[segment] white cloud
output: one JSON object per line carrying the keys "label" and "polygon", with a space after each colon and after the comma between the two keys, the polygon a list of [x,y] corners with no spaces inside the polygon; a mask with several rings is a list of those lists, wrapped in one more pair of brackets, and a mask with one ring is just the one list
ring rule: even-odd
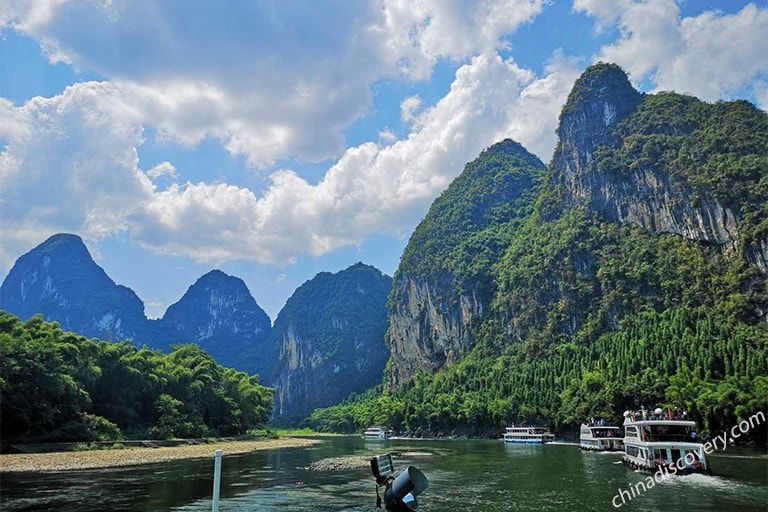
{"label": "white cloud", "polygon": [[[731,98],[734,93],[760,75],[766,78],[768,73],[768,9],[759,9],[750,3],[735,15],[719,15],[713,12],[706,12],[698,16],[683,19],[679,25],[684,50],[659,66],[658,72],[654,78],[659,88],[692,94],[709,101]],[[758,97],[760,83],[756,83],[753,90],[763,109],[768,109],[768,103]]]}
{"label": "white cloud", "polygon": [[380,143],[385,144],[391,144],[397,140],[397,136],[390,128],[385,128],[379,132],[379,139]]}
{"label": "white cloud", "polygon": [[739,13],[732,14],[710,11],[694,17],[681,18],[679,6],[672,0],[622,0],[615,2],[600,0],[575,0],[574,8],[596,17],[600,23],[616,22],[621,34],[616,42],[604,46],[595,59],[619,64],[627,71],[634,83],[638,84],[647,79],[655,86],[655,90],[672,90],[693,95],[708,101],[731,98],[745,87],[750,88],[764,109],[768,106],[760,97],[760,84],[768,73],[768,55],[765,28],[768,24],[768,9],[759,9],[753,4],[746,5]]}
{"label": "white cloud", "polygon": [[[70,62],[77,70],[95,71],[110,80],[76,84],[54,98],[34,98],[20,108],[0,101],[0,169],[3,180],[4,220],[2,234],[5,260],[55,231],[73,231],[94,240],[125,229],[138,242],[159,252],[188,255],[202,261],[249,259],[284,263],[303,253],[320,254],[338,247],[359,243],[372,232],[408,230],[428,204],[477,153],[503,135],[516,135],[537,149],[552,146],[553,123],[535,119],[528,126],[516,125],[515,114],[524,115],[538,85],[549,100],[546,84],[558,82],[547,76],[539,85],[532,74],[498,57],[492,49],[505,44],[503,37],[541,11],[541,0],[373,2],[241,4],[239,12],[221,8],[221,3],[143,0],[96,2],[84,0],[38,0],[3,3],[0,23],[39,40],[52,61]],[[175,179],[176,167],[167,161],[145,171],[138,167],[137,149],[143,144],[143,127],[151,127],[156,135],[192,147],[208,136],[219,140],[233,154],[244,155],[251,165],[263,168],[285,158],[320,160],[336,154],[341,157],[316,186],[288,169],[271,174],[271,185],[260,198],[249,190],[224,183],[175,183],[160,192],[150,180],[165,177]],[[371,84],[382,79],[425,79],[438,59],[464,60],[480,54],[459,70],[450,93],[428,111],[410,110],[413,132],[399,142],[391,131],[381,132],[381,145],[372,142],[344,150],[343,130],[369,108]],[[526,89],[529,99],[515,100]]]}
{"label": "white cloud", "polygon": [[670,56],[681,53],[681,38],[678,28],[679,9],[673,0],[649,0],[642,2],[626,2],[618,23],[621,33],[619,41],[603,48],[598,60],[618,63],[623,66],[633,79],[637,81]]}
{"label": "white cloud", "polygon": [[56,232],[74,231],[89,239],[100,238],[125,228],[125,216],[151,199],[153,191],[151,181],[137,168],[138,160],[135,147],[142,143],[142,126],[122,106],[119,93],[110,83],[88,82],[70,86],[61,95],[48,99],[37,97],[20,107],[14,107],[4,100],[0,102],[0,126],[7,126],[6,121],[10,119],[13,127],[0,156],[0,189],[2,193],[2,222],[0,226],[0,237],[3,241],[0,256],[4,263],[30,246],[29,240],[37,242]]}
{"label": "white cloud", "polygon": [[163,176],[167,176],[173,179],[177,178],[177,170],[174,165],[167,161],[165,161],[160,163],[148,170],[146,174],[153,179],[157,179]]}
{"label": "white cloud", "polygon": [[756,80],[753,86],[755,97],[758,105],[764,110],[768,111],[768,81],[762,80]]}
{"label": "white cloud", "polygon": [[[161,192],[149,180],[177,174],[173,163],[165,161],[145,171],[138,167],[137,148],[143,143],[142,124],[148,112],[183,108],[191,95],[150,97],[147,107],[132,87],[106,82],[79,83],[66,89],[65,93],[49,99],[35,98],[20,108],[2,101],[2,117],[14,120],[7,131],[8,143],[1,155],[5,217],[1,237],[9,243],[10,254],[57,231],[73,231],[93,240],[124,230],[132,239],[156,252],[189,256],[199,261],[215,262],[238,259],[275,263],[292,262],[299,254],[319,255],[343,246],[359,244],[373,232],[401,233],[411,229],[437,194],[484,148],[511,135],[547,160],[552,151],[557,114],[578,72],[572,63],[556,54],[543,79],[490,51],[458,69],[448,95],[413,118],[412,131],[403,141],[389,138],[381,145],[369,142],[348,149],[315,186],[289,169],[272,173],[270,187],[259,197],[247,189],[223,183],[173,183]],[[210,91],[207,96],[217,102],[218,96]]]}
{"label": "white cloud", "polygon": [[402,232],[410,229],[425,212],[430,202],[482,149],[507,136],[512,136],[548,159],[554,145],[554,132],[557,115],[578,72],[573,63],[557,53],[548,67],[546,77],[540,78],[493,53],[479,56],[458,70],[450,92],[435,105],[419,114],[408,137],[388,145],[367,143],[348,149],[318,184],[313,185],[289,169],[272,173],[270,186],[260,198],[248,190],[224,184],[198,184],[175,185],[155,195],[152,202],[129,217],[130,234],[140,243],[157,251],[189,255],[199,260],[253,259],[271,263],[291,262],[301,253],[320,255],[337,248],[360,243],[373,232]]}
{"label": "white cloud", "polygon": [[428,78],[435,62],[440,58],[452,59],[457,61],[504,46],[503,35],[513,33],[521,24],[531,21],[542,9],[544,0],[383,0],[383,21],[375,26],[375,30],[381,35],[383,43],[380,45],[388,62],[394,63],[400,73],[418,79]]}
{"label": "white cloud", "polygon": [[236,8],[213,1],[191,3],[181,0],[112,0],[104,3],[87,0],[36,0],[32,3],[14,0],[0,11],[0,22],[39,40],[53,60],[69,61],[76,69],[94,71],[114,82],[147,124],[157,128],[161,135],[192,147],[206,136],[220,140],[231,153],[245,156],[250,166],[267,167],[286,158],[315,161],[338,157],[344,150],[343,130],[367,111],[370,105],[370,85],[388,76],[428,77],[435,62],[441,57],[462,60],[502,44],[502,37],[541,11],[541,0],[472,0],[407,2],[400,0],[307,2],[299,1],[238,3]]}
{"label": "white cloud", "polygon": [[408,123],[414,119],[416,111],[421,107],[422,101],[418,95],[413,95],[415,96],[410,96],[401,101],[400,105],[401,115],[401,121]]}
{"label": "white cloud", "polygon": [[573,0],[573,10],[577,12],[583,12],[598,19],[598,30],[602,30],[606,26],[612,24],[620,18],[622,12],[632,0]]}

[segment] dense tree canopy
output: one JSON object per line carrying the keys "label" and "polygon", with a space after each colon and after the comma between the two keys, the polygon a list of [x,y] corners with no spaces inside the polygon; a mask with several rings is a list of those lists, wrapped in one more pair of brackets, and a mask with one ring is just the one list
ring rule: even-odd
{"label": "dense tree canopy", "polygon": [[95,340],[61,330],[57,323],[45,322],[38,314],[25,322],[6,312],[0,310],[0,383],[1,435],[4,442],[18,440],[63,441],[115,440],[126,437],[161,439],[179,437],[227,436],[242,434],[267,422],[273,406],[272,390],[259,384],[257,376],[222,367],[196,345],[178,345],[168,354],[145,348],[139,349],[126,341],[117,343]]}

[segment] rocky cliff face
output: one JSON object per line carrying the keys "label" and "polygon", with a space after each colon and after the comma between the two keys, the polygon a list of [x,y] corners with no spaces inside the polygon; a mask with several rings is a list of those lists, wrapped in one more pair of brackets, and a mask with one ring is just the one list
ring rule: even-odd
{"label": "rocky cliff face", "polygon": [[[713,121],[705,116],[717,116],[716,112],[694,98],[668,94],[644,97],[632,88],[626,75],[617,65],[599,64],[588,69],[577,81],[560,118],[559,143],[553,159],[553,182],[561,186],[564,206],[584,205],[606,222],[635,224],[652,233],[670,233],[720,247],[721,252],[735,254],[743,245],[745,257],[764,271],[768,271],[768,239],[765,235],[749,242],[739,230],[744,214],[740,201],[729,201],[726,194],[717,195],[690,178],[695,169],[680,170],[668,161],[674,157],[678,161],[680,152],[693,149],[697,136],[695,132]],[[668,114],[668,120],[655,118],[664,113]],[[670,150],[675,150],[679,154],[669,155]]]}
{"label": "rocky cliff face", "polygon": [[335,274],[323,272],[297,289],[280,312],[274,324],[273,337],[279,344],[278,370],[275,381],[275,419],[278,423],[291,424],[304,418],[316,408],[338,403],[353,392],[361,392],[380,383],[389,352],[384,344],[386,328],[386,298],[391,286],[391,278],[372,267],[360,263]]}
{"label": "rocky cliff face", "polygon": [[[671,93],[644,95],[634,89],[621,67],[600,63],[587,69],[575,84],[560,117],[557,146],[544,186],[538,187],[535,178],[518,182],[516,188],[498,180],[506,174],[494,166],[501,154],[522,154],[511,140],[493,147],[471,164],[434,204],[411,238],[396,273],[390,301],[388,344],[393,352],[389,386],[396,388],[422,369],[430,371],[461,358],[474,344],[472,328],[493,310],[505,330],[506,342],[523,341],[531,330],[539,333],[541,345],[573,336],[591,313],[595,323],[617,321],[625,312],[620,300],[606,300],[595,269],[606,251],[587,233],[590,223],[635,225],[652,234],[674,234],[718,250],[734,260],[743,259],[756,267],[760,274],[740,285],[754,291],[749,307],[755,307],[754,317],[768,319],[764,297],[768,256],[768,192],[764,189],[768,157],[765,152],[768,115],[746,102],[707,104],[693,98]],[[529,225],[557,225],[561,231],[546,235],[553,240],[565,240],[580,228],[583,247],[562,247],[537,241],[536,247],[557,247],[561,254],[531,254],[525,236],[542,237],[542,231],[533,229],[515,240],[514,252],[505,234],[517,230],[523,217]],[[530,276],[507,272],[504,296],[494,295],[505,252],[517,258],[537,257],[549,268],[530,282]],[[536,209],[512,208],[501,214],[499,208],[525,197]],[[592,311],[601,301],[612,303],[600,312]],[[507,260],[508,268],[532,269]],[[562,219],[578,219],[579,226],[564,224]],[[507,166],[509,176],[521,162]],[[540,194],[536,200],[526,196],[526,191]],[[514,288],[524,281],[526,289]]]}
{"label": "rocky cliff face", "polygon": [[169,343],[192,342],[197,343],[221,364],[228,367],[251,368],[260,375],[262,383],[269,383],[276,350],[268,345],[268,336],[271,329],[271,322],[268,316],[258,305],[242,280],[218,270],[213,270],[200,278],[192,285],[178,302],[170,306],[161,320],[162,329],[167,334]]}
{"label": "rocky cliff face", "polygon": [[115,284],[92,259],[86,247],[78,236],[69,234],[56,234],[17,260],[0,288],[0,307],[24,319],[41,312],[46,320],[59,322],[63,329],[77,332],[86,336],[117,340],[146,336],[151,327],[146,320],[143,302],[129,288]]}
{"label": "rocky cliff face", "polygon": [[487,149],[474,161],[468,164],[462,173],[432,205],[427,215],[414,232],[405,251],[395,278],[390,299],[388,342],[393,361],[389,375],[390,387],[396,387],[408,380],[420,369],[434,370],[457,360],[474,345],[473,326],[489,311],[494,289],[490,265],[501,256],[515,222],[530,212],[545,167],[543,163],[519,144],[510,140],[505,140]]}
{"label": "rocky cliff face", "polygon": [[397,298],[389,313],[388,344],[393,355],[393,364],[389,377],[391,387],[396,387],[401,383],[410,380],[418,370],[434,370],[448,363],[457,361],[473,344],[472,331],[473,321],[482,318],[490,302],[485,296],[481,299],[475,291],[453,295],[456,291],[451,282],[442,284],[405,276],[398,280],[392,294]]}

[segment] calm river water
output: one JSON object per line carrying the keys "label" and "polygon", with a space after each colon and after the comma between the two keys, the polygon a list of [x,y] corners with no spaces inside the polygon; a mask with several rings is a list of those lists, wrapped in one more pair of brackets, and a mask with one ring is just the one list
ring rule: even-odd
{"label": "calm river water", "polygon": [[[661,483],[623,502],[613,497],[648,477],[617,464],[620,455],[581,452],[576,446],[561,444],[538,446],[507,445],[499,441],[449,441],[393,440],[379,443],[365,442],[357,437],[330,437],[309,448],[268,451],[248,455],[223,457],[220,512],[315,511],[376,512],[374,480],[367,469],[320,473],[304,469],[314,461],[329,457],[393,453],[397,472],[412,464],[422,470],[429,480],[429,489],[419,497],[420,510],[429,512],[498,511],[664,511],[731,512],[768,511],[768,456],[763,452],[733,449],[710,456],[715,476],[694,475],[668,478]],[[66,473],[4,475],[0,481],[0,511],[210,511],[214,462],[213,453],[210,460],[180,461],[141,467]],[[611,502],[622,505],[617,510]]]}

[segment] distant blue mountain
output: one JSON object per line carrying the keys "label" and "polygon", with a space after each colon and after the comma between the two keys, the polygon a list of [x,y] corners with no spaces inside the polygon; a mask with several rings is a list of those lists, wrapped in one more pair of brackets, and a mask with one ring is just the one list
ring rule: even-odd
{"label": "distant blue mountain", "polygon": [[389,352],[383,341],[387,327],[386,302],[392,279],[373,267],[359,263],[335,274],[322,272],[296,290],[280,313],[273,328],[268,316],[257,303],[242,280],[214,269],[198,279],[175,304],[171,305],[160,320],[150,320],[145,316],[143,303],[131,289],[117,284],[95,263],[80,237],[72,234],[56,234],[18,259],[0,287],[0,308],[25,320],[40,313],[46,321],[57,321],[62,328],[90,337],[115,341],[127,339],[136,345],[165,350],[178,343],[196,343],[222,365],[258,375],[261,383],[276,387],[275,419],[284,424],[296,424],[316,407],[335,404],[354,392],[361,392],[380,383]]}
{"label": "distant blue mountain", "polygon": [[271,329],[270,318],[257,303],[242,280],[218,270],[213,270],[200,278],[191,286],[179,301],[168,308],[161,321],[166,340],[195,342],[225,366],[247,369],[260,375],[262,384],[270,381],[276,348],[270,346],[269,334]]}
{"label": "distant blue mountain", "polygon": [[381,383],[385,367],[390,354],[384,342],[387,326],[386,300],[392,285],[392,278],[371,266],[358,263],[337,273],[321,272],[298,288],[288,300],[275,321],[270,346],[279,346],[279,355],[274,377],[275,397],[275,420],[279,423],[294,424],[307,416],[316,408],[336,404],[352,393],[359,393]]}
{"label": "distant blue mountain", "polygon": [[264,382],[264,369],[273,367],[276,349],[267,347],[271,321],[253,298],[242,280],[217,270],[209,272],[190,287],[179,302],[170,306],[162,320],[150,320],[145,316],[143,303],[131,289],[117,284],[95,263],[80,237],[72,234],[56,234],[18,259],[0,287],[0,308],[25,319],[39,313],[48,321],[56,321],[65,329],[87,336],[116,341],[129,338],[134,344],[167,350],[171,344],[191,342],[198,344],[212,355],[222,365],[261,375]]}
{"label": "distant blue mountain", "polygon": [[131,289],[117,284],[94,262],[79,236],[68,234],[56,234],[18,259],[0,287],[0,307],[24,320],[40,312],[46,320],[56,321],[66,330],[74,331],[86,336],[113,340],[134,339],[154,346],[154,340],[148,339],[153,326],[145,316],[143,303]]}

